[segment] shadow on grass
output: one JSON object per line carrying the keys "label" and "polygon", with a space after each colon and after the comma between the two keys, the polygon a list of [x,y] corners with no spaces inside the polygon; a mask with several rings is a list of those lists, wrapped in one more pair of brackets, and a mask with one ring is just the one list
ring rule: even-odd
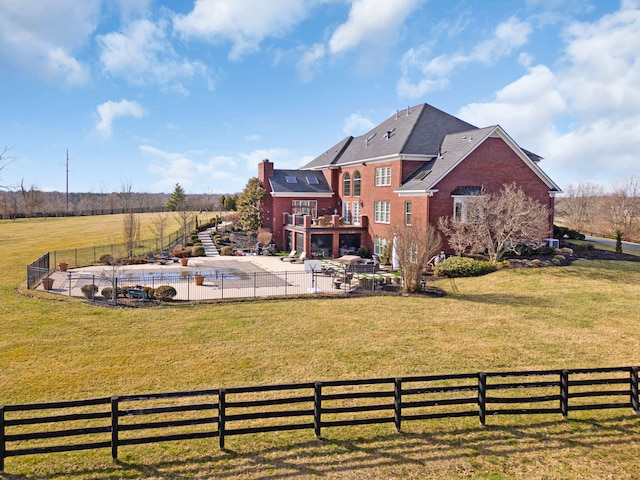
{"label": "shadow on grass", "polygon": [[[78,470],[34,476],[0,474],[0,478],[11,480],[34,478],[44,479],[79,478],[128,478],[167,479],[206,478],[229,479],[237,478],[264,479],[279,479],[321,477],[346,478],[394,478],[402,472],[411,478],[420,478],[420,472],[429,472],[430,477],[459,476],[466,478],[471,473],[497,472],[511,478],[502,465],[534,465],[543,477],[548,460],[568,457],[586,460],[594,452],[611,461],[611,468],[631,468],[640,453],[640,445],[635,440],[640,433],[640,422],[635,415],[612,415],[604,419],[594,420],[544,421],[528,424],[512,424],[462,428],[439,424],[436,431],[411,431],[379,436],[363,436],[356,438],[326,438],[264,448],[257,445],[243,445],[247,451],[224,450],[211,455],[147,464],[140,462],[118,460],[110,467],[92,470]],[[350,432],[338,429],[335,436]],[[423,428],[423,424],[406,426]],[[517,477],[526,471],[515,471]]]}
{"label": "shadow on grass", "polygon": [[[541,302],[540,297],[535,295],[527,296],[529,295],[487,293],[477,294],[456,293],[454,298],[457,300],[488,305],[507,306],[534,307],[541,307]],[[554,308],[555,304],[554,299],[545,298],[545,308]]]}

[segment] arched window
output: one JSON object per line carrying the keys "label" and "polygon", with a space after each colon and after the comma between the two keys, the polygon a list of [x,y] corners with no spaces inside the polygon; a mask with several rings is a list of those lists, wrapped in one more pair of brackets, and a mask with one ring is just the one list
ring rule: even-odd
{"label": "arched window", "polygon": [[359,171],[354,172],[353,183],[353,196],[360,196],[361,194],[361,175]]}
{"label": "arched window", "polygon": [[348,172],[344,174],[343,179],[343,196],[350,196],[351,194],[351,180],[350,175]]}

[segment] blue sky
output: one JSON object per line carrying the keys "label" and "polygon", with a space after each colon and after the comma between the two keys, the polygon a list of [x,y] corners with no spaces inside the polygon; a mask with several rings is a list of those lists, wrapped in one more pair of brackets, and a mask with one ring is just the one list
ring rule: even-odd
{"label": "blue sky", "polygon": [[13,160],[0,173],[0,185],[65,191],[66,153],[69,149],[69,190],[73,192],[112,192],[127,184],[139,192],[171,192],[178,181],[188,193],[225,193],[241,191],[261,160],[268,157],[280,168],[297,168],[349,135],[360,135],[399,109],[426,102],[480,127],[500,124],[521,146],[546,158],[540,166],[562,187],[586,181],[607,184],[637,175],[640,146],[640,0],[590,0],[195,0],[0,0],[0,149],[6,145]]}

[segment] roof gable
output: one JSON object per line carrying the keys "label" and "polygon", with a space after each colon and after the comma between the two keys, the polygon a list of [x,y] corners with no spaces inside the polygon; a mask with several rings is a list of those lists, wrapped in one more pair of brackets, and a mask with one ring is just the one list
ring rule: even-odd
{"label": "roof gable", "polygon": [[472,125],[427,104],[422,104],[396,113],[363,135],[356,137],[348,137],[301,168],[306,169],[326,168],[336,165],[347,165],[377,158],[404,155],[436,156],[443,140],[447,134],[477,128]]}

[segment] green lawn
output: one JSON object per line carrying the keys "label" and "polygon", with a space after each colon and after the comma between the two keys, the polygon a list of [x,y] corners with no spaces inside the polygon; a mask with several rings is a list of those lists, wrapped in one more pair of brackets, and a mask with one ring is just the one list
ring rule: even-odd
{"label": "green lawn", "polygon": [[[303,381],[483,371],[640,365],[637,340],[640,336],[637,308],[640,291],[640,262],[579,261],[568,267],[501,271],[484,277],[456,280],[457,294],[447,280],[437,284],[449,293],[444,298],[388,297],[283,300],[138,309],[98,308],[73,299],[17,295],[15,289],[24,281],[25,265],[46,251],[119,241],[121,216],[0,222],[0,295],[0,404],[78,399],[111,395]],[[574,414],[567,423],[557,416],[491,418],[488,427],[479,427],[477,419],[413,422],[399,435],[388,425],[323,431],[324,441],[314,440],[312,432],[272,433],[227,439],[229,451],[221,453],[211,440],[121,448],[121,462],[112,463],[108,450],[6,458],[6,478],[216,478],[323,478],[638,478],[640,421],[628,410],[605,413]]]}

